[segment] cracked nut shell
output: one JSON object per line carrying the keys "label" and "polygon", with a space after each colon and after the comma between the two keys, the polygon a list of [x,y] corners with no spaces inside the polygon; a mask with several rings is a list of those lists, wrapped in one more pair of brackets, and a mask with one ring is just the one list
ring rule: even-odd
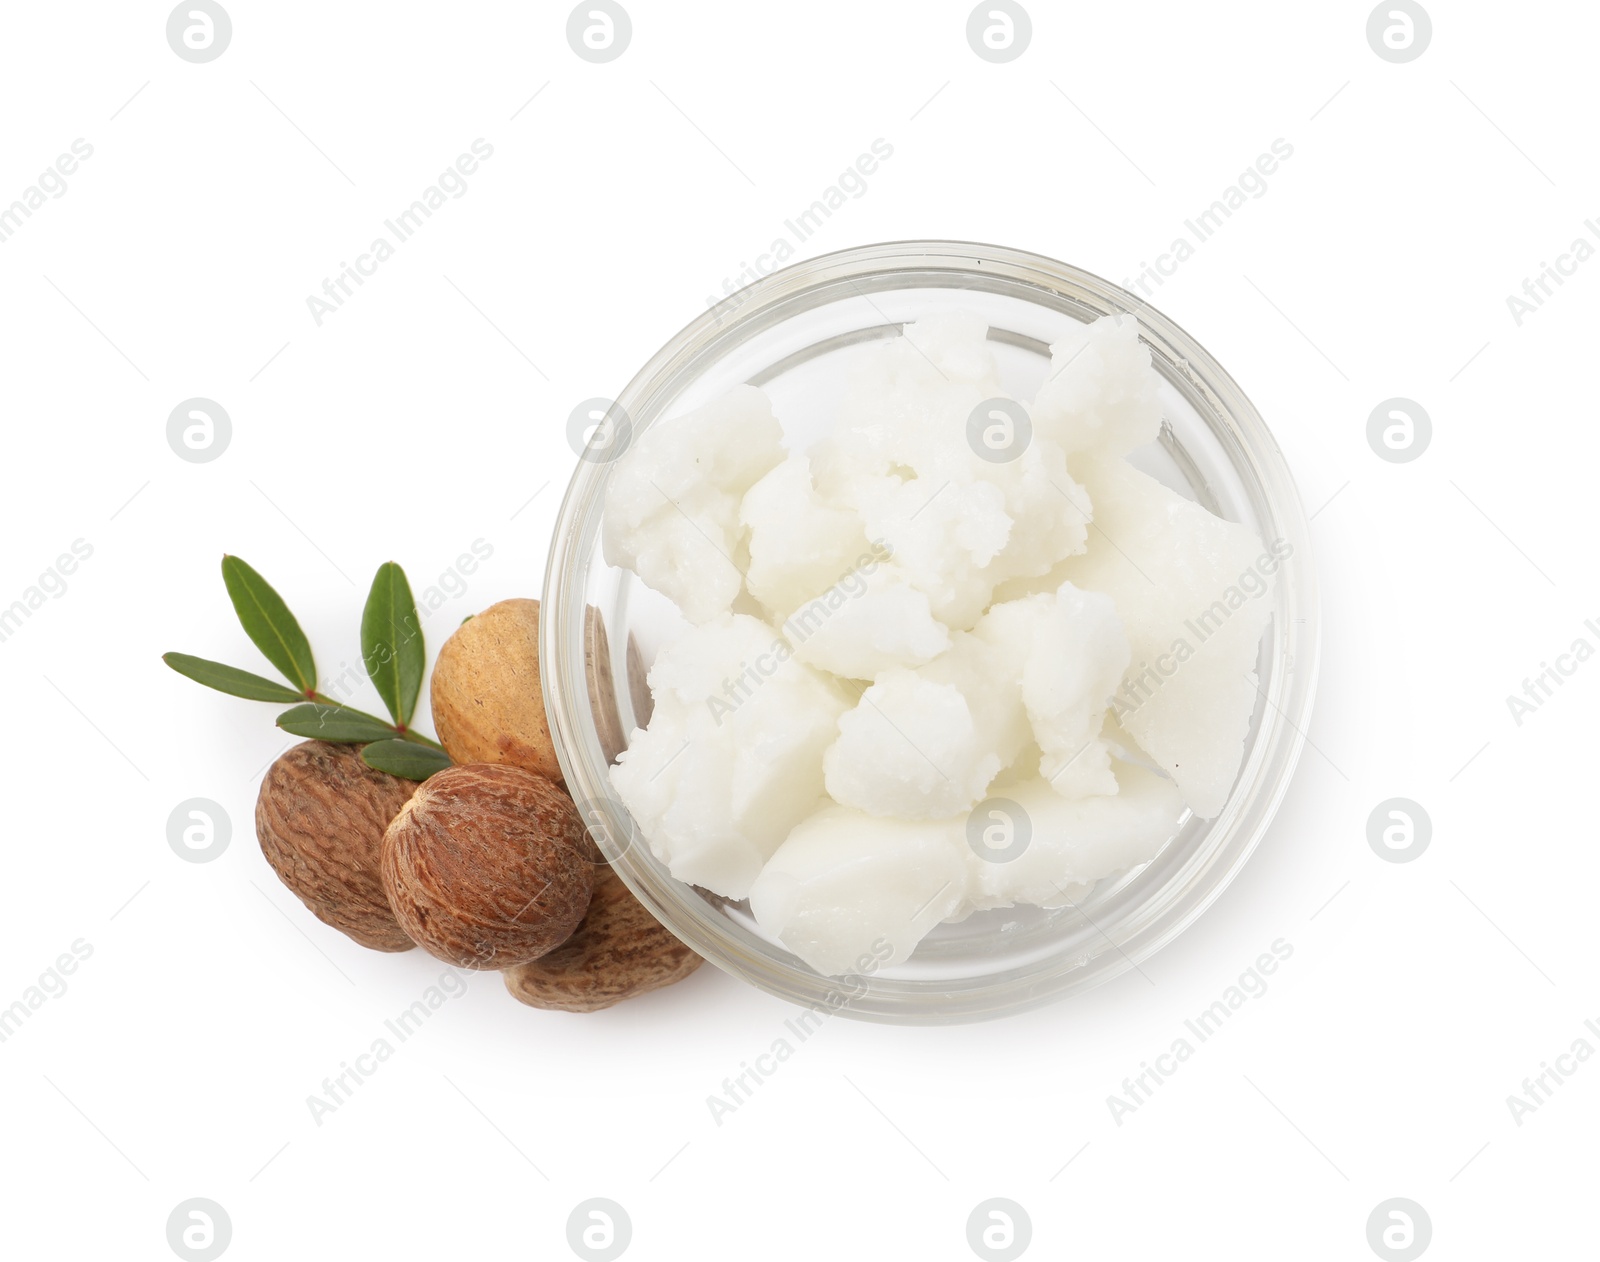
{"label": "cracked nut shell", "polygon": [[385,829],[418,787],[412,782],[374,770],[361,761],[357,747],[309,740],[292,748],[274,762],[263,778],[255,811],[256,832],[263,854],[280,879],[317,917],[364,946],[381,951],[403,952],[415,945],[394,916],[379,876],[379,852]]}
{"label": "cracked nut shell", "polygon": [[538,959],[504,971],[505,985],[512,996],[533,1007],[574,1012],[593,1012],[684,979],[703,963],[703,959],[663,927],[609,868],[602,868],[597,878],[593,899],[581,924],[567,942]]}
{"label": "cracked nut shell", "polygon": [[536,959],[567,940],[584,916],[594,887],[598,854],[571,799],[551,782],[520,768],[497,763],[449,767],[426,780],[387,828],[381,848],[380,869],[385,891],[401,927],[431,955],[464,968],[501,969]]}

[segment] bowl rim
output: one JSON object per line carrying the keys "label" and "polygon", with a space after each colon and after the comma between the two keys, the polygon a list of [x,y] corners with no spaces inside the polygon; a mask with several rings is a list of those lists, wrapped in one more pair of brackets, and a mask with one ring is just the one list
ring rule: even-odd
{"label": "bowl rim", "polygon": [[[888,282],[921,272],[988,278],[1051,296],[1053,309],[1133,313],[1159,371],[1185,395],[1215,437],[1234,440],[1229,458],[1292,551],[1280,570],[1279,601],[1269,632],[1274,664],[1258,707],[1255,734],[1225,807],[1205,828],[1220,835],[1152,891],[1169,897],[1133,908],[1143,916],[1119,942],[1094,921],[1107,946],[1046,971],[959,990],[889,991],[874,977],[825,978],[769,944],[743,942],[700,892],[666,875],[654,859],[640,860],[637,827],[614,796],[592,711],[586,659],[586,589],[610,462],[580,458],[557,515],[545,576],[539,646],[547,718],[566,783],[601,849],[623,882],[669,930],[712,963],[771,994],[806,1007],[884,1023],[923,1024],[980,1020],[1032,1009],[1133,970],[1187,929],[1222,894],[1260,843],[1287,790],[1304,747],[1319,672],[1320,642],[1315,565],[1304,507],[1281,450],[1258,411],[1226,370],[1193,337],[1148,302],[1086,270],[1028,251],[968,241],[901,240],[854,247],[800,261],[760,279],[692,319],[642,366],[614,401],[633,432],[652,421],[693,378],[692,366],[721,344],[725,349],[789,317],[793,302],[843,284],[864,295],[863,282]],[[1229,428],[1221,433],[1207,410]],[[612,644],[614,662],[626,647]]]}

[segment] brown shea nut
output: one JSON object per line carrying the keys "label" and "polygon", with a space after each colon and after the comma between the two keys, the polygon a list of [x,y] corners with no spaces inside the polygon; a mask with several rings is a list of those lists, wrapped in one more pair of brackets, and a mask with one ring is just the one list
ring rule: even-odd
{"label": "brown shea nut", "polygon": [[560,784],[563,778],[548,728],[540,679],[539,650],[539,601],[518,597],[499,602],[463,623],[442,646],[433,670],[430,696],[433,720],[439,741],[456,764],[495,763],[520,767]]}
{"label": "brown shea nut", "polygon": [[271,765],[262,782],[255,813],[257,834],[263,853],[280,879],[317,917],[364,946],[381,951],[406,951],[414,945],[394,916],[379,876],[379,851],[385,829],[418,787],[412,782],[374,770],[362,762],[356,746],[310,741],[294,746]]}
{"label": "brown shea nut", "polygon": [[534,961],[508,969],[503,973],[508,991],[519,1001],[537,1008],[590,1013],[684,979],[699,967],[704,960],[663,927],[609,867],[600,869],[592,901],[581,924],[567,942]]}
{"label": "brown shea nut", "polygon": [[380,862],[383,885],[400,926],[424,949],[441,960],[466,968],[501,969],[536,959],[565,941],[581,921],[591,898],[599,856],[571,799],[550,781],[517,767],[483,763],[443,769],[423,783],[384,833]]}

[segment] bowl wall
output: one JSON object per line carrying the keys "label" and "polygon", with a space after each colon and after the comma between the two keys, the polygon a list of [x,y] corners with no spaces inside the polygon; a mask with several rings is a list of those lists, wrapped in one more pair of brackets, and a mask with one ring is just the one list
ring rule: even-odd
{"label": "bowl wall", "polygon": [[652,359],[617,399],[629,438],[747,381],[768,391],[792,449],[810,446],[841,390],[843,362],[864,342],[898,335],[902,324],[939,310],[966,309],[987,318],[1008,394],[1030,399],[1049,369],[1048,347],[1072,324],[1119,311],[1134,314],[1162,381],[1164,420],[1159,442],[1133,456],[1134,464],[1221,516],[1248,525],[1267,543],[1286,547],[1258,660],[1258,699],[1239,776],[1225,808],[1212,820],[1189,819],[1152,862],[1102,883],[1074,909],[1000,908],[937,927],[904,964],[862,977],[821,977],[761,931],[744,906],[675,881],[651,853],[611,790],[607,770],[620,736],[643,724],[646,697],[610,681],[627,679],[630,639],[645,665],[687,625],[671,603],[602,559],[599,530],[610,459],[623,444],[598,435],[578,467],[558,518],[544,593],[541,652],[547,708],[567,783],[620,876],[662,922],[713,963],[784,999],[861,1018],[914,1024],[975,1020],[1022,1010],[1107,980],[1132,967],[1173,939],[1217,897],[1260,840],[1284,792],[1301,749],[1315,689],[1318,619],[1307,523],[1283,456],[1257,412],[1225,371],[1183,331],[1137,297],[1070,266],[1018,251],[966,243],[908,242],[865,247],[802,263],[764,279],[690,324]]}

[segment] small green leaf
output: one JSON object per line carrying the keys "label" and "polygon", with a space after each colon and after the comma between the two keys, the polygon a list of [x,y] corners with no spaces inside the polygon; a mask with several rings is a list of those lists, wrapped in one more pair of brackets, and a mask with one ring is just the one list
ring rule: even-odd
{"label": "small green leaf", "polygon": [[377,719],[343,707],[309,703],[293,707],[278,717],[277,726],[293,735],[336,743],[365,743],[390,739],[396,736],[395,729]]}
{"label": "small green leaf", "polygon": [[224,580],[236,612],[247,634],[268,660],[306,695],[312,695],[316,687],[316,670],[310,644],[299,624],[276,591],[252,568],[238,557],[225,556],[222,563]]}
{"label": "small green leaf", "polygon": [[453,764],[447,754],[406,740],[388,739],[367,744],[360,753],[363,761],[372,768],[404,779],[422,781]]}
{"label": "small green leaf", "polygon": [[163,654],[163,661],[176,672],[203,685],[229,695],[253,700],[283,702],[296,702],[302,696],[290,687],[243,670],[194,656],[175,652]]}
{"label": "small green leaf", "polygon": [[393,719],[402,729],[409,723],[418,700],[426,660],[423,636],[412,593],[402,568],[394,562],[385,562],[376,573],[362,617],[361,638],[364,667]]}

